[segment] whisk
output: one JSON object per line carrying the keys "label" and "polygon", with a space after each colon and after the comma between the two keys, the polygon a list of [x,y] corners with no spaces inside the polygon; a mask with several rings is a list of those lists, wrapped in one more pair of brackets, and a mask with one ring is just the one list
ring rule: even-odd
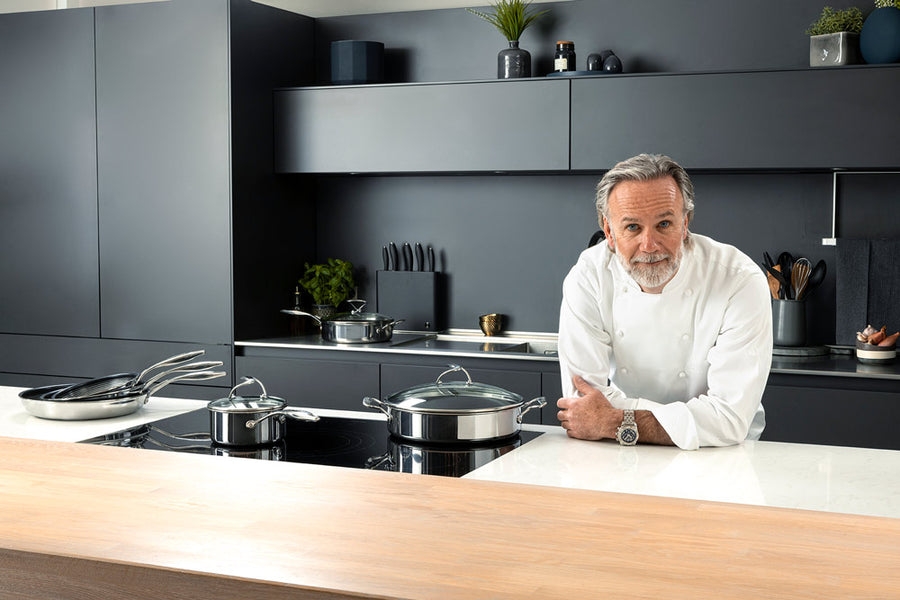
{"label": "whisk", "polygon": [[791,274],[791,285],[793,293],[793,298],[797,300],[802,300],[807,286],[812,268],[811,262],[805,258],[799,258],[794,263]]}

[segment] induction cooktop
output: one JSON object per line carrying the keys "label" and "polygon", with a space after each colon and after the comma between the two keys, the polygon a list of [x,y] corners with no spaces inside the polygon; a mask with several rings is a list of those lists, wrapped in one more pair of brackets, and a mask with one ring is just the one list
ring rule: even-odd
{"label": "induction cooktop", "polygon": [[522,431],[516,435],[484,443],[425,444],[390,436],[386,421],[354,418],[322,417],[316,423],[286,419],[283,439],[275,444],[256,447],[225,446],[212,443],[209,438],[209,411],[204,408],[147,424],[90,439],[83,443],[121,446],[160,451],[178,452],[316,464],[352,468],[459,477],[538,437],[540,432]]}

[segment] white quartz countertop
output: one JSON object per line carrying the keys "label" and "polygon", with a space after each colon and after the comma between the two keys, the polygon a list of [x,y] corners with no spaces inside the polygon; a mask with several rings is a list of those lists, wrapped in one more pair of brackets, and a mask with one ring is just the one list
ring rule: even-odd
{"label": "white quartz countertop", "polygon": [[544,427],[547,433],[469,474],[468,478],[506,482],[767,506],[899,518],[900,511],[900,451],[772,442],[747,442],[737,446],[684,451],[673,447],[651,446],[622,447],[610,440],[598,442],[570,439],[560,427]]}
{"label": "white quartz countertop", "polygon": [[[560,427],[525,425],[526,429],[545,433],[469,474],[466,478],[523,484],[736,503],[742,504],[900,518],[900,451],[771,442],[749,442],[736,446],[685,451],[672,447],[648,446],[622,447],[611,441],[598,442],[569,439]],[[76,442],[205,407],[207,401],[154,397],[134,414],[111,419],[87,421],[48,421],[26,413],[17,394],[22,388],[0,387],[0,436]],[[312,409],[321,416],[339,416],[383,420],[381,413]]]}
{"label": "white quartz countertop", "polygon": [[208,401],[180,399],[152,396],[148,402],[132,414],[114,418],[82,421],[61,421],[42,419],[29,414],[24,408],[18,394],[26,388],[0,386],[0,436],[42,440],[76,442],[113,432],[135,427],[142,424],[159,420],[207,406]]}

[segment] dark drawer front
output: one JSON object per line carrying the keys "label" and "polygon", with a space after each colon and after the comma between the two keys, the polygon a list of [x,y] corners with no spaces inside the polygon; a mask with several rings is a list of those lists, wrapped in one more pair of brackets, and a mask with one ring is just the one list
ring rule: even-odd
{"label": "dark drawer front", "polygon": [[376,394],[379,388],[378,364],[323,361],[319,360],[240,357],[235,358],[235,379],[248,375],[258,378],[265,386],[270,395],[284,398],[290,405],[345,410],[368,411],[362,404],[364,396]]}

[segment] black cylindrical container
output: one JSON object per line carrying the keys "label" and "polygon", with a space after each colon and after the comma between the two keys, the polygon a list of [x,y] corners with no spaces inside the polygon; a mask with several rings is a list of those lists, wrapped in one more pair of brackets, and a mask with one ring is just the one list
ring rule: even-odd
{"label": "black cylindrical container", "polygon": [[574,48],[574,42],[568,41],[557,41],[556,51],[554,59],[554,72],[576,71],[576,56]]}

